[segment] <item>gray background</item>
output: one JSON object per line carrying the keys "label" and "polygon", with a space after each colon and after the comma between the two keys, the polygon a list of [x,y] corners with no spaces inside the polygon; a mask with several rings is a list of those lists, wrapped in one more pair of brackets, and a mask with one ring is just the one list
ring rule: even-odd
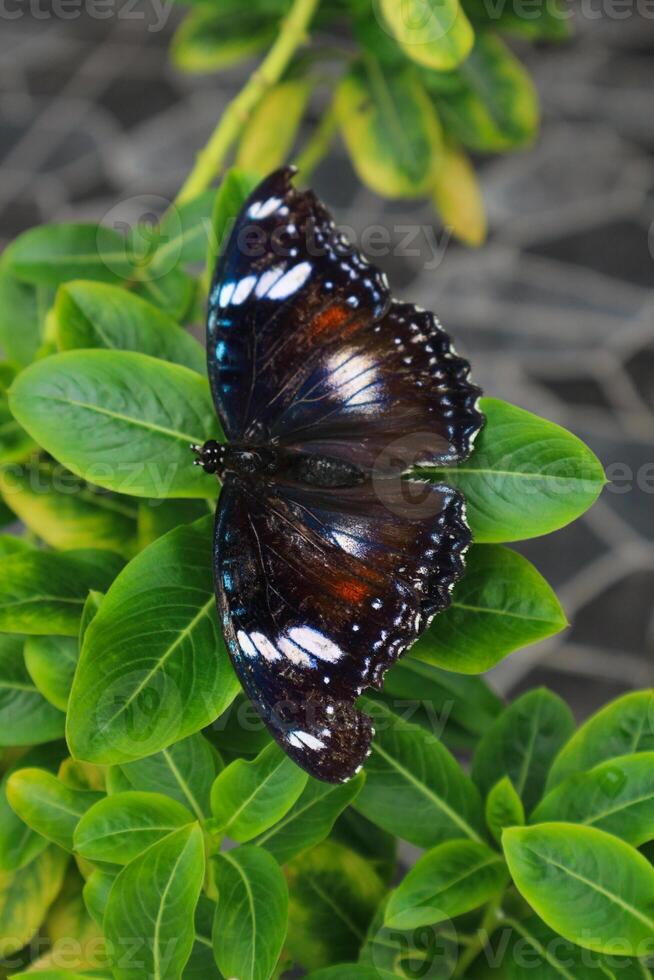
{"label": "gray background", "polygon": [[[433,250],[421,233],[418,255],[391,254],[380,260],[397,294],[435,310],[474,366],[474,376],[486,391],[560,422],[585,439],[619,480],[585,518],[558,533],[520,545],[559,592],[573,627],[560,637],[519,652],[491,673],[491,683],[507,694],[541,682],[564,694],[580,717],[622,691],[654,682],[654,520],[654,257],[654,99],[653,94],[654,4],[639,13],[614,0],[587,2],[576,18],[576,40],[564,46],[523,49],[541,94],[544,122],[537,146],[523,153],[482,162],[482,183],[491,221],[490,243],[476,252],[448,244],[433,267]],[[146,1],[102,19],[34,0],[25,0],[17,17],[0,16],[0,247],[25,228],[43,221],[114,219],[119,214],[134,217],[171,199],[226,102],[245,76],[238,70],[215,76],[182,76],[168,64],[167,45],[181,10],[168,6],[162,13]],[[313,181],[341,222],[358,230],[383,223],[399,246],[404,224],[433,227],[437,242],[444,242],[428,208],[410,203],[389,204],[359,186],[338,144]]]}

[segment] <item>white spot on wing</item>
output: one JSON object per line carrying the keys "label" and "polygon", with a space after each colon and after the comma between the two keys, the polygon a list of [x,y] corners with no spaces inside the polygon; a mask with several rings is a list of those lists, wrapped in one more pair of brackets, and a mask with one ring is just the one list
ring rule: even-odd
{"label": "white spot on wing", "polygon": [[312,268],[311,263],[307,262],[302,262],[292,268],[279,279],[270,290],[267,297],[274,300],[285,299],[295,294],[305,283],[311,274]]}

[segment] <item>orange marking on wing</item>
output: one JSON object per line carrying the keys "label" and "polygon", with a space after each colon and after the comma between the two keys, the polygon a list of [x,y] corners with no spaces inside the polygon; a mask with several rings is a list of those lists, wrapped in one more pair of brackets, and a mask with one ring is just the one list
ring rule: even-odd
{"label": "orange marking on wing", "polygon": [[335,305],[324,310],[315,317],[311,323],[311,332],[313,336],[326,332],[330,332],[335,330],[343,324],[352,314],[352,310],[342,306]]}
{"label": "orange marking on wing", "polygon": [[359,603],[371,594],[369,585],[356,579],[348,578],[346,579],[340,579],[332,583],[331,590],[335,596],[348,603],[355,604]]}

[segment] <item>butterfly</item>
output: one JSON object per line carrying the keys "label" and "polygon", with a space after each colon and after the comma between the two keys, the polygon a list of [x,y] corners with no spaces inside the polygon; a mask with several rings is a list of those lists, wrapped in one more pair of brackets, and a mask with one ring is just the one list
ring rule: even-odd
{"label": "butterfly", "polygon": [[207,337],[208,371],[215,407],[228,441],[192,447],[205,471],[218,474],[222,484],[215,525],[214,570],[218,615],[237,676],[277,742],[297,764],[317,779],[341,783],[359,771],[370,751],[374,726],[354,703],[365,687],[381,688],[385,672],[450,602],[450,591],[464,570],[464,554],[471,540],[462,494],[443,482],[429,483],[406,474],[413,468],[458,463],[467,457],[484,421],[478,407],[480,390],[469,381],[469,364],[456,353],[434,315],[392,298],[386,278],[338,233],[329,213],[313,192],[293,187],[294,168],[284,168],[266,177],[245,202],[217,264],[208,302]]}

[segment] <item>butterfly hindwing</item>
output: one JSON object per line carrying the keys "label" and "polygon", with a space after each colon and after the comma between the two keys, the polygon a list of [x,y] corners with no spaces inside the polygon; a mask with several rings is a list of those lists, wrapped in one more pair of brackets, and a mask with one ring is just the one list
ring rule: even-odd
{"label": "butterfly hindwing", "polygon": [[373,736],[370,720],[355,709],[354,702],[364,687],[381,685],[383,673],[423,631],[431,616],[449,603],[449,589],[462,570],[462,555],[469,541],[461,495],[445,487],[390,479],[382,489],[370,483],[331,490],[272,484],[256,493],[246,484],[230,477],[221,493],[215,536],[215,575],[223,627],[234,666],[247,692],[281,746],[297,763],[318,778],[336,782],[350,777],[364,762]]}

